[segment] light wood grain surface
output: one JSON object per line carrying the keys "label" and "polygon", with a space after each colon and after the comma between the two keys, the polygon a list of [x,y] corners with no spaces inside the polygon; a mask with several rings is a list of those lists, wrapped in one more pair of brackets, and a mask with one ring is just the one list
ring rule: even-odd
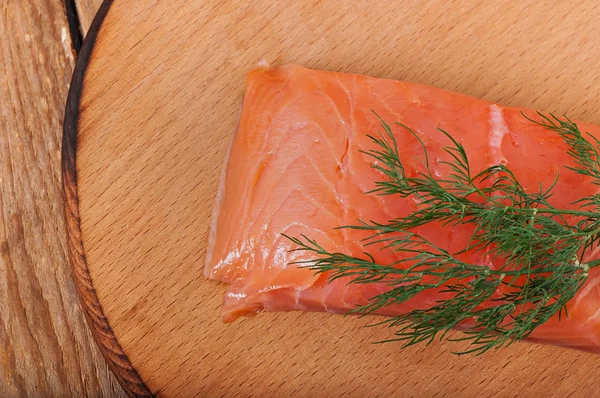
{"label": "light wood grain surface", "polygon": [[80,25],[80,29],[84,37],[87,33],[94,17],[96,13],[102,2],[102,0],[75,0],[75,3]]}
{"label": "light wood grain surface", "polygon": [[0,345],[0,396],[124,396],[123,391],[109,371],[90,334],[79,305],[67,258],[60,169],[61,134],[65,100],[74,61],[63,2],[44,0],[20,1],[7,0],[0,5]]}
{"label": "light wood grain surface", "polygon": [[[382,1],[375,8],[370,1],[305,0],[289,2],[225,0],[132,1],[115,0],[100,29],[85,75],[79,108],[76,164],[81,236],[87,262],[77,268],[91,279],[95,290],[89,307],[103,310],[98,319],[106,319],[119,346],[150,391],[167,396],[335,396],[531,396],[580,397],[596,395],[600,356],[556,347],[523,343],[476,358],[453,356],[445,343],[399,351],[395,346],[368,343],[387,334],[386,330],[361,328],[365,322],[328,314],[270,313],[223,326],[219,314],[224,286],[205,280],[201,271],[213,199],[225,152],[234,132],[246,71],[263,59],[275,65],[292,61],[309,67],[366,74],[429,84],[512,106],[523,106],[562,113],[590,122],[600,123],[598,92],[600,85],[594,65],[600,63],[600,10],[595,1],[566,2]],[[67,171],[69,180],[74,182],[75,168]]]}

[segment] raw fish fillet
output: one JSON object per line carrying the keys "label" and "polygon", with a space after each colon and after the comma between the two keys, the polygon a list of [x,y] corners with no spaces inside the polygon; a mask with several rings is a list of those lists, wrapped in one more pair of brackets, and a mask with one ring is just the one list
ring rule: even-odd
{"label": "raw fish fillet", "polygon": [[[573,163],[560,136],[528,121],[519,112],[536,118],[534,111],[507,107],[429,86],[357,75],[311,70],[294,65],[259,69],[248,72],[242,112],[220,186],[211,229],[204,273],[208,278],[229,283],[222,310],[223,321],[230,322],[241,316],[265,311],[326,311],[343,313],[367,303],[369,298],[387,288],[377,284],[349,284],[343,278],[327,284],[327,275],[315,276],[314,271],[288,263],[311,256],[307,253],[287,252],[294,247],[282,234],[297,236],[304,234],[316,240],[327,250],[360,256],[366,250],[380,263],[393,262],[398,253],[362,247],[366,232],[333,228],[342,225],[355,225],[359,219],[383,222],[412,212],[417,204],[411,199],[366,194],[383,176],[372,167],[373,159],[359,151],[375,148],[368,136],[380,130],[379,121],[371,111],[377,112],[393,129],[408,174],[423,170],[423,152],[416,139],[394,122],[399,122],[412,128],[425,143],[434,173],[441,177],[450,171],[439,162],[450,159],[440,148],[450,142],[437,128],[444,129],[465,146],[474,172],[499,163],[508,164],[526,189],[538,191],[540,182],[548,188],[560,169],[560,178],[550,202],[555,206],[569,208],[574,200],[597,192],[598,187],[563,166]],[[569,318],[553,318],[535,330],[530,338],[539,341],[594,350],[600,346],[600,269],[593,268],[587,282],[568,306]],[[418,233],[451,252],[465,248],[473,226],[426,225],[418,229]],[[378,311],[384,316],[432,306],[439,296],[437,291],[426,291],[407,302]],[[496,268],[503,265],[480,252],[467,252],[464,261]],[[600,138],[600,127],[579,123],[580,129]]]}

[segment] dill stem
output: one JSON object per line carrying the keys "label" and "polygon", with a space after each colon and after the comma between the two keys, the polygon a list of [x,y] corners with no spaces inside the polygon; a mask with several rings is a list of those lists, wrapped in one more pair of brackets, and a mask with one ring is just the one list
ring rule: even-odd
{"label": "dill stem", "polygon": [[[572,215],[590,218],[595,219],[600,219],[600,213],[576,210],[564,209],[560,209],[538,208],[534,208],[538,213],[558,215]],[[529,209],[522,209],[525,210],[531,210]]]}
{"label": "dill stem", "polygon": [[584,265],[591,269],[592,268],[596,268],[594,267],[600,266],[600,259],[596,260],[595,260],[588,262],[584,263],[583,265]]}

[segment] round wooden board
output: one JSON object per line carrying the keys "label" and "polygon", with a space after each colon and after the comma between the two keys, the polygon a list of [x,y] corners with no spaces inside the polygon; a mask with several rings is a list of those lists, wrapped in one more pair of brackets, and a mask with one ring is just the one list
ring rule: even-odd
{"label": "round wooden board", "polygon": [[388,335],[388,330],[361,327],[368,321],[318,313],[265,313],[224,326],[219,314],[224,286],[203,278],[202,269],[207,233],[217,181],[234,129],[242,98],[245,73],[262,60],[275,64],[294,62],[312,68],[359,73],[425,83],[502,103],[564,113],[591,122],[600,123],[597,70],[600,58],[600,9],[595,2],[536,1],[526,2],[317,0],[107,1],[102,6],[79,57],[68,103],[63,152],[64,179],[73,267],[79,292],[90,326],[111,367],[131,394],[157,393],[166,396],[392,396],[588,396],[596,394],[600,356],[562,348],[523,343],[478,357],[450,355],[453,345],[440,343],[403,350],[397,345],[374,345],[369,342]]}

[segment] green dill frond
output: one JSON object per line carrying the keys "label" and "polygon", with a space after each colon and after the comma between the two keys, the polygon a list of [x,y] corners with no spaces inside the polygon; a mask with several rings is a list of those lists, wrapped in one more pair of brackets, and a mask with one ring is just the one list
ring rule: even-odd
{"label": "green dill frond", "polygon": [[[436,177],[430,170],[427,150],[419,136],[407,126],[398,124],[419,141],[423,152],[424,170],[411,177],[407,176],[391,127],[377,115],[383,131],[369,137],[376,148],[363,152],[375,160],[373,167],[385,176],[384,180],[376,182],[371,194],[413,197],[418,200],[419,207],[411,214],[381,223],[371,221],[340,227],[371,232],[365,247],[379,243],[384,249],[399,253],[395,262],[380,265],[369,252],[360,257],[328,252],[315,241],[303,235],[300,239],[284,235],[297,246],[294,250],[310,252],[315,258],[294,263],[320,273],[327,273],[330,282],[344,277],[350,283],[375,283],[388,285],[389,289],[371,298],[368,304],[358,308],[354,311],[363,315],[376,313],[386,307],[403,303],[426,291],[434,291],[446,297],[429,308],[416,310],[388,318],[378,323],[395,329],[393,337],[384,341],[400,341],[404,347],[446,338],[447,331],[460,326],[463,336],[452,341],[469,341],[470,348],[456,354],[482,354],[490,349],[504,347],[529,336],[538,327],[554,316],[567,317],[566,306],[587,280],[589,268],[600,265],[600,259],[583,264],[584,254],[596,247],[600,239],[600,194],[586,197],[576,201],[577,209],[557,209],[548,202],[559,177],[548,187],[540,186],[536,192],[527,192],[510,169],[503,165],[492,166],[474,175],[465,148],[446,131],[439,130],[450,141],[443,149],[450,160],[442,162],[451,170],[445,178]],[[569,119],[539,114],[540,120],[526,119],[560,135],[569,148],[567,152],[573,159],[574,166],[564,166],[576,173],[590,177],[593,184],[600,185],[600,141],[589,134],[582,134],[577,125]],[[451,253],[433,244],[417,233],[415,229],[433,222],[448,225],[468,224],[474,226],[470,241],[459,253]],[[460,254],[468,251],[480,251],[505,263],[500,269],[460,261]]]}

